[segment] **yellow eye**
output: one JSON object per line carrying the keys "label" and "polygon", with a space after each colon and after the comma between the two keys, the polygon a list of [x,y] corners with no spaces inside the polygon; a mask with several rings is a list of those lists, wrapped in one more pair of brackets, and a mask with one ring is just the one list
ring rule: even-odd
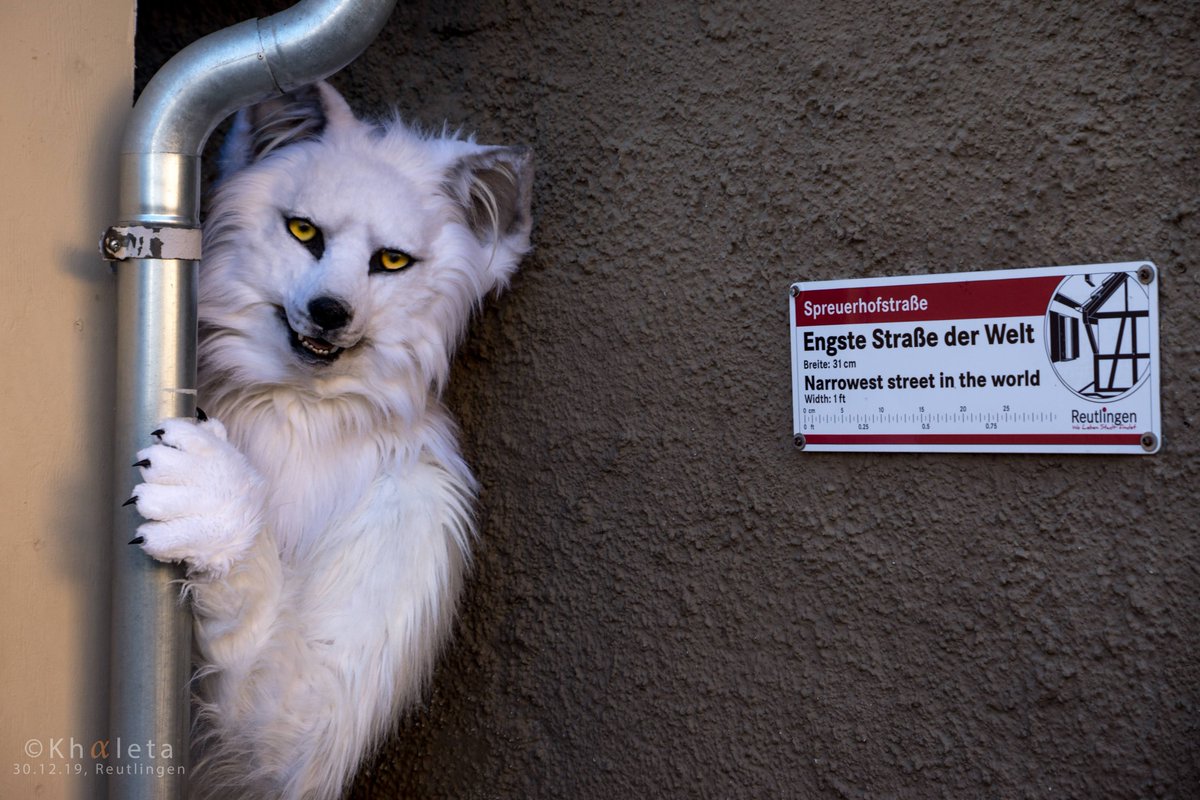
{"label": "yellow eye", "polygon": [[289,233],[296,239],[302,243],[306,243],[312,241],[317,236],[318,230],[312,223],[304,219],[298,218],[290,218],[286,222]]}
{"label": "yellow eye", "polygon": [[401,251],[395,250],[383,250],[379,252],[379,262],[381,267],[386,270],[393,271],[402,269],[408,266],[412,263],[412,258],[407,254]]}

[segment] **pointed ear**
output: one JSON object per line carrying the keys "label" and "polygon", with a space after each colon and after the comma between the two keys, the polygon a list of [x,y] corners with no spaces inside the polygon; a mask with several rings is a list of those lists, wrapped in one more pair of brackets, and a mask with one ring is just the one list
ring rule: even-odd
{"label": "pointed ear", "polygon": [[354,119],[353,112],[342,96],[322,80],[239,111],[221,152],[221,175],[227,175],[261,158],[273,150],[298,141],[319,138],[329,126],[341,124]]}
{"label": "pointed ear", "polygon": [[502,271],[498,277],[503,279],[529,247],[528,240],[532,225],[531,202],[533,175],[533,155],[529,147],[486,147],[462,157],[449,168],[445,182],[446,192],[463,208],[465,224],[482,244],[494,244],[509,251],[503,260],[508,264],[495,263],[493,267]]}

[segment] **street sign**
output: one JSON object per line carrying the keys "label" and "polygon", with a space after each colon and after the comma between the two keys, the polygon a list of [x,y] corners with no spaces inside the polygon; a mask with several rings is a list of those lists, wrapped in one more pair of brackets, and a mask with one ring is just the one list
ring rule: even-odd
{"label": "street sign", "polygon": [[806,451],[880,451],[1154,453],[1160,446],[1157,268],[1150,262],[1125,263],[799,283],[792,285],[790,311],[795,443]]}

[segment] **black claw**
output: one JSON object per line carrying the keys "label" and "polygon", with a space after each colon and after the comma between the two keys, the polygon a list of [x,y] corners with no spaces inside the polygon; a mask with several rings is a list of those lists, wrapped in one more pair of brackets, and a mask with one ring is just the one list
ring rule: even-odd
{"label": "black claw", "polygon": [[142,467],[147,468],[151,466],[151,463],[149,459],[143,459],[131,465],[134,467]]}
{"label": "black claw", "polygon": [[208,415],[200,407],[196,407],[196,417],[199,422],[204,422],[208,420]]}
{"label": "black claw", "polygon": [[164,436],[165,430],[160,428],[153,431],[149,434],[153,437],[159,437]]}
{"label": "black claw", "polygon": [[138,536],[129,541],[129,545],[139,545],[144,543],[144,537]]}
{"label": "black claw", "polygon": [[137,500],[137,496],[132,496],[122,504],[123,507],[131,505],[136,504]]}

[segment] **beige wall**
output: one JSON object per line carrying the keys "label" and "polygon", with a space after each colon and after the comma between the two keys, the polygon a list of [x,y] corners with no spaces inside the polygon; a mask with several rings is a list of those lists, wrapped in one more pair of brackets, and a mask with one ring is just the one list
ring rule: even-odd
{"label": "beige wall", "polygon": [[0,272],[0,375],[0,511],[0,648],[0,798],[92,798],[103,792],[88,751],[82,760],[71,753],[72,739],[87,751],[105,732],[108,674],[108,539],[113,500],[110,496],[114,318],[113,280],[95,249],[101,231],[115,220],[116,155],[132,92],[134,0],[44,0],[38,3],[6,3],[0,10],[0,62],[5,79],[0,91],[0,241],[4,242]]}

